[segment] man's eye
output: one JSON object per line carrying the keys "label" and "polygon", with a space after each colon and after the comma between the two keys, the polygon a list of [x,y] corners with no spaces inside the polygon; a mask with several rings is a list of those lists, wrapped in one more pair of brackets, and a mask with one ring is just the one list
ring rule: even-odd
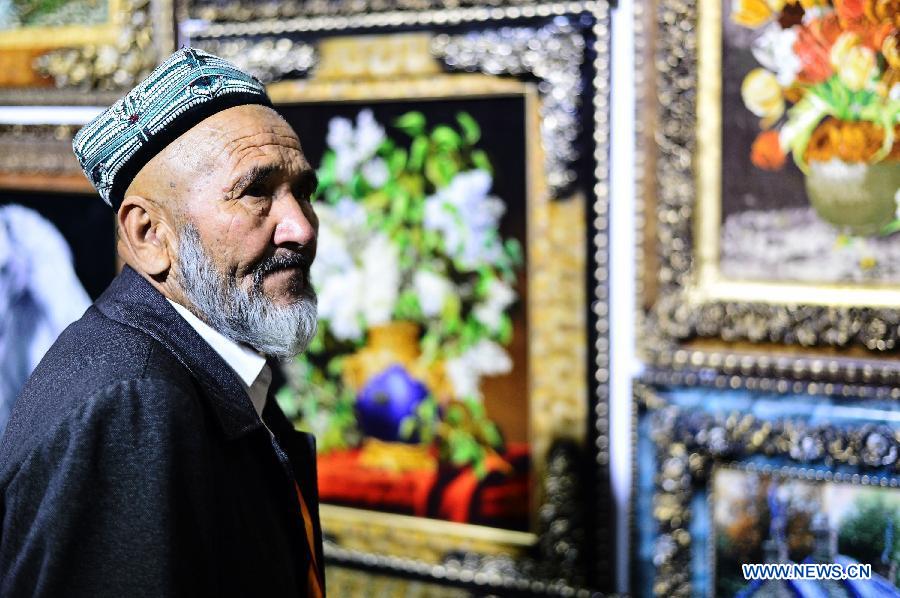
{"label": "man's eye", "polygon": [[262,197],[266,195],[267,191],[262,184],[255,184],[246,188],[243,194],[245,196],[258,197]]}

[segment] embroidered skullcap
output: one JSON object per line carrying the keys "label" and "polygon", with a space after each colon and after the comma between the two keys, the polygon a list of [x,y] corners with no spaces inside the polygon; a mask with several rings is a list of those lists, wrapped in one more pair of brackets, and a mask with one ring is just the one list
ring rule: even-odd
{"label": "embroidered skullcap", "polygon": [[171,142],[207,117],[231,107],[249,104],[272,105],[263,86],[255,77],[243,72],[227,61],[198,49],[182,48],[169,57],[136,87],[78,131],[73,141],[73,149],[84,173],[107,204],[116,209],[122,204],[125,191],[140,169]]}

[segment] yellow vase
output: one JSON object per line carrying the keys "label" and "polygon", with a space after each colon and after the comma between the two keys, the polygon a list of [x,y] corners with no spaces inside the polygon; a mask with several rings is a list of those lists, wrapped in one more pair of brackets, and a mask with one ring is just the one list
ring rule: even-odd
{"label": "yellow vase", "polygon": [[896,217],[898,190],[900,186],[900,161],[888,160],[877,163],[846,163],[836,158],[828,162],[811,161],[805,181],[807,192],[812,205],[820,217],[847,233],[855,235],[868,236],[876,235]]}
{"label": "yellow vase", "polygon": [[441,362],[426,364],[422,363],[419,342],[421,330],[417,323],[406,321],[393,321],[382,325],[374,326],[369,329],[366,345],[345,359],[342,374],[342,382],[357,393],[361,390],[371,378],[393,365],[398,364],[402,366],[415,378],[424,382],[430,391],[438,397],[447,396],[449,385]]}

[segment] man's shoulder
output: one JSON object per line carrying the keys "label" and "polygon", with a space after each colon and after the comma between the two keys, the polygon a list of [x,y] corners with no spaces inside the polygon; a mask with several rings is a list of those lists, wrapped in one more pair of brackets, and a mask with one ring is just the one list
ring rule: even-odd
{"label": "man's shoulder", "polygon": [[95,307],[91,307],[80,320],[74,323],[63,332],[38,365],[26,384],[15,405],[0,445],[0,464],[5,464],[27,452],[51,431],[65,425],[87,425],[97,420],[97,414],[127,416],[135,410],[152,411],[177,410],[178,397],[191,395],[193,387],[191,375],[169,350],[145,332],[107,318]]}
{"label": "man's shoulder", "polygon": [[69,326],[51,347],[31,375],[20,396],[20,401],[39,399],[43,409],[54,409],[57,398],[66,401],[80,397],[85,398],[121,380],[148,378],[190,377],[185,368],[168,349],[146,332],[111,319],[92,306],[81,319]]}

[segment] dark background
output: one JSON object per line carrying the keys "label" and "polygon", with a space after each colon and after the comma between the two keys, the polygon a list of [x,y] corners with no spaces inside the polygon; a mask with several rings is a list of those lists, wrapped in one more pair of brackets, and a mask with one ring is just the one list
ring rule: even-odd
{"label": "dark background", "polygon": [[114,214],[97,194],[18,191],[3,191],[0,195],[0,205],[18,204],[36,211],[53,224],[61,233],[68,243],[73,255],[76,274],[90,297],[95,300],[105,289],[115,275]]}

